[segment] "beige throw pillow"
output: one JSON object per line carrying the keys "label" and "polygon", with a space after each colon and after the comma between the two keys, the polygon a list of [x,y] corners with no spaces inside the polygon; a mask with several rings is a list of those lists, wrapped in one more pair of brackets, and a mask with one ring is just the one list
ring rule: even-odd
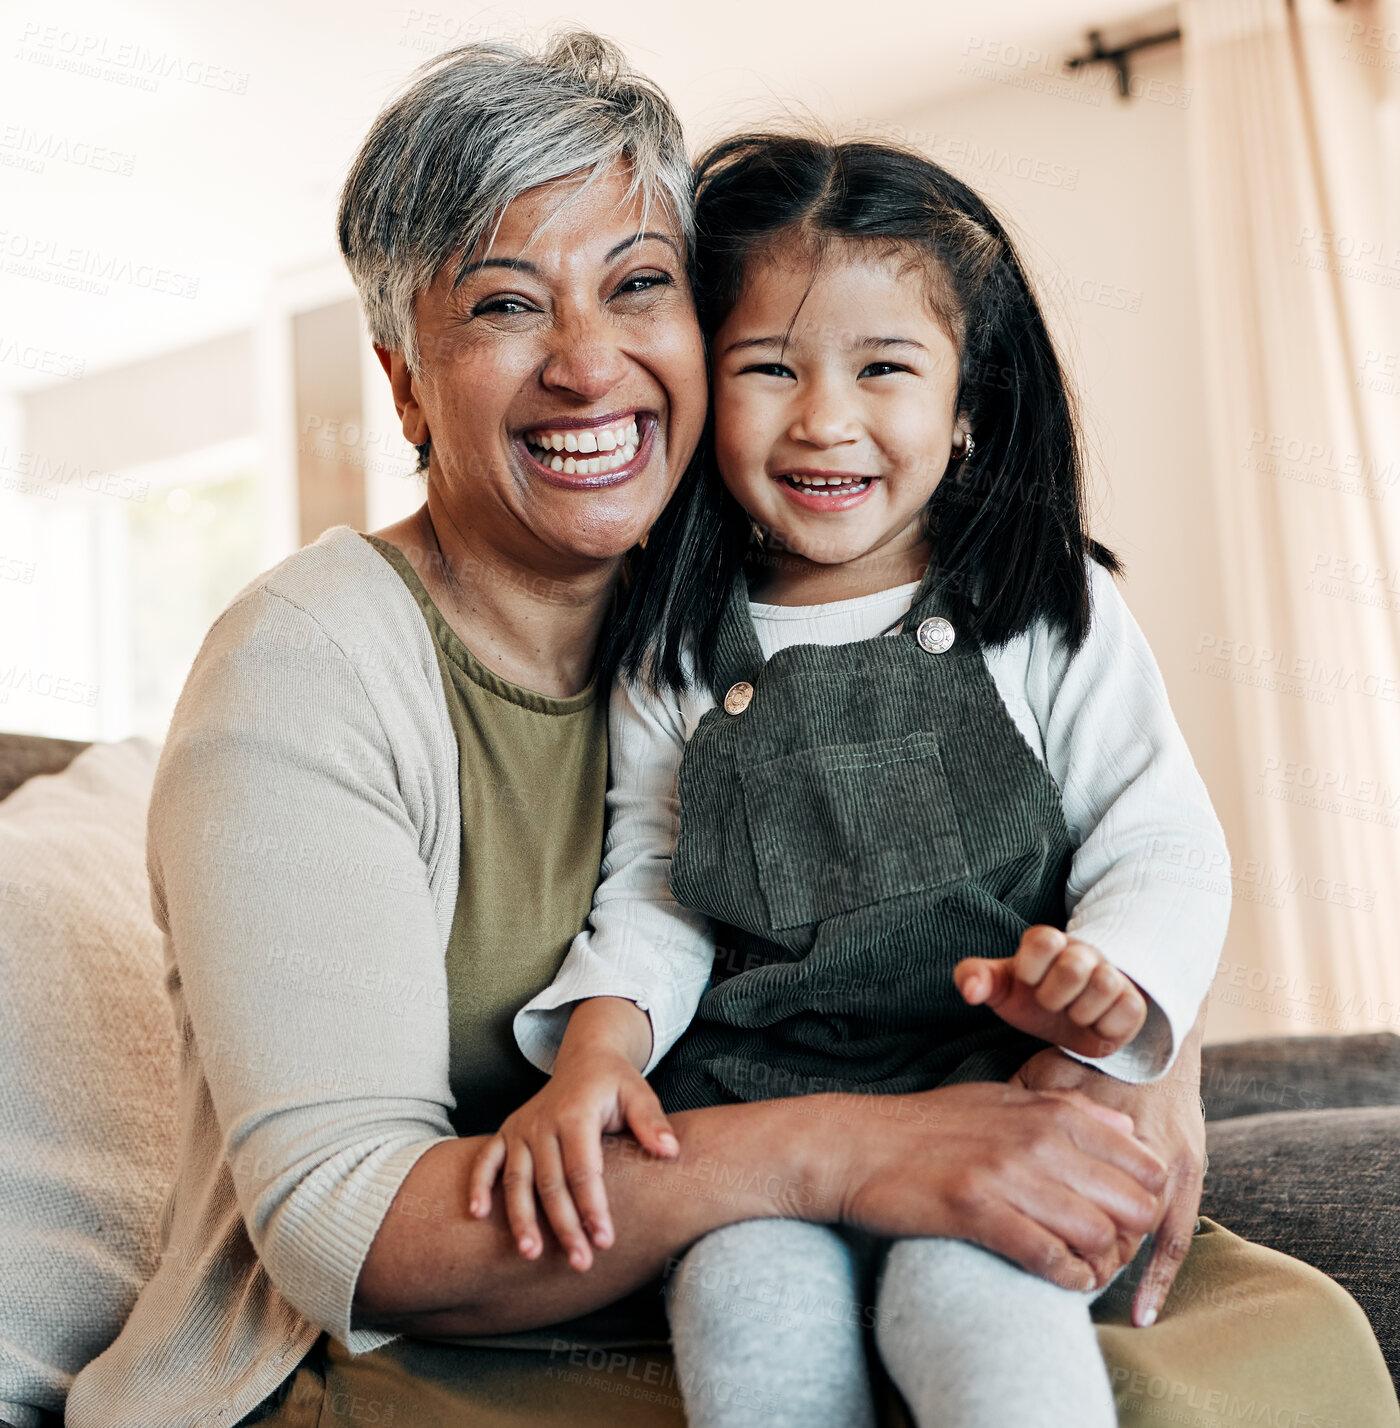
{"label": "beige throw pillow", "polygon": [[145,862],[146,809],[159,750],[145,740],[90,746],[59,774],[33,778],[0,803],[0,1418],[20,1428],[36,1428],[42,1411],[60,1413],[73,1375],[112,1341],[160,1256],[159,1225],[163,1202],[174,1173],[176,1146],[176,1037],[164,983],[162,942],[152,919]]}

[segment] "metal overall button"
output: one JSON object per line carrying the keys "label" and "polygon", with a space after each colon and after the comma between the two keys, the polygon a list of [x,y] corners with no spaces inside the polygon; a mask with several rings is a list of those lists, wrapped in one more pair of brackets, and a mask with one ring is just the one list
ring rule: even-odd
{"label": "metal overall button", "polygon": [[918,642],[925,651],[932,653],[942,653],[951,648],[955,640],[955,631],[950,621],[940,615],[924,619],[917,628],[916,637]]}
{"label": "metal overall button", "polygon": [[724,697],[723,706],[727,713],[731,715],[738,715],[742,713],[749,707],[754,695],[754,686],[746,681],[739,681],[730,688]]}

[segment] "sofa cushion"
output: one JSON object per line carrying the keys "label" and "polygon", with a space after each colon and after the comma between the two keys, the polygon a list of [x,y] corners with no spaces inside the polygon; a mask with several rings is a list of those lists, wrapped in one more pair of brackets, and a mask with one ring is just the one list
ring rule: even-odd
{"label": "sofa cushion", "polygon": [[1208,1046],[1202,1052],[1202,1092],[1209,1121],[1283,1111],[1313,1111],[1333,1108],[1400,1105],[1400,1036],[1390,1032],[1333,1036],[1279,1037]]}
{"label": "sofa cushion", "polygon": [[145,864],[145,820],[157,749],[144,740],[89,747],[61,773],[34,777],[0,803],[0,1079],[0,1366],[0,1420],[26,1428],[42,1423],[41,1411],[61,1412],[71,1377],[114,1338],[160,1254],[159,1220],[176,1159],[175,1032],[164,985],[162,944],[151,915]]}
{"label": "sofa cushion", "polygon": [[1400,1258],[1395,1251],[1400,1221],[1400,1108],[1359,1108],[1266,1114],[1216,1122],[1208,1127],[1209,1164],[1201,1212],[1243,1238],[1267,1245],[1313,1265],[1340,1283],[1366,1310],[1393,1378],[1400,1386]]}

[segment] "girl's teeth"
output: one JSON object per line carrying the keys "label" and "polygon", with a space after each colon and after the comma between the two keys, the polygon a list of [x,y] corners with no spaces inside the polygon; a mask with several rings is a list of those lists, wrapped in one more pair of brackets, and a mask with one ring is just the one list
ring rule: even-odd
{"label": "girl's teeth", "polygon": [[616,449],[618,442],[612,432],[605,429],[598,434],[597,444],[599,451],[610,452]]}
{"label": "girl's teeth", "polygon": [[869,484],[870,478],[858,478],[814,477],[793,475],[788,475],[785,479],[797,489],[810,490],[823,488],[830,491],[841,491],[854,489]]}

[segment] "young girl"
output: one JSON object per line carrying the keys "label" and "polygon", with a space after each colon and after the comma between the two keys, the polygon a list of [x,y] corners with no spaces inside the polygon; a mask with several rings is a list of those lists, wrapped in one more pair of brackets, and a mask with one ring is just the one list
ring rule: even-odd
{"label": "young girl", "polygon": [[[485,1214],[497,1172],[572,1184],[594,1246],[613,1242],[596,1178],[601,1133],[629,1130],[654,1154],[675,1153],[662,1111],[817,1091],[898,1094],[965,1080],[1005,1080],[1049,1042],[1130,1082],[1160,1078],[1194,1020],[1215,966],[1228,914],[1223,836],[1171,712],[1152,655],[1111,580],[1118,561],[1083,531],[1078,440],[1065,382],[1039,309],[1006,232],[974,192],[928,160],[881,145],[754,135],[718,145],[698,166],[696,288],[713,367],[713,437],[707,469],[674,500],[648,541],[612,651],[610,831],[593,913],[555,980],[515,1021],[521,1050],[555,1078],[506,1124],[473,1173],[472,1212]],[[667,1287],[679,1374],[691,1425],[872,1424],[864,1328],[920,1425],[1112,1428],[1116,1411],[1088,1310],[1102,1283],[1067,1290],[969,1242],[905,1240],[888,1247],[871,1310],[849,1235],[780,1219],[736,1224],[696,1243]],[[524,1253],[540,1252],[536,1231],[516,1225]]]}

